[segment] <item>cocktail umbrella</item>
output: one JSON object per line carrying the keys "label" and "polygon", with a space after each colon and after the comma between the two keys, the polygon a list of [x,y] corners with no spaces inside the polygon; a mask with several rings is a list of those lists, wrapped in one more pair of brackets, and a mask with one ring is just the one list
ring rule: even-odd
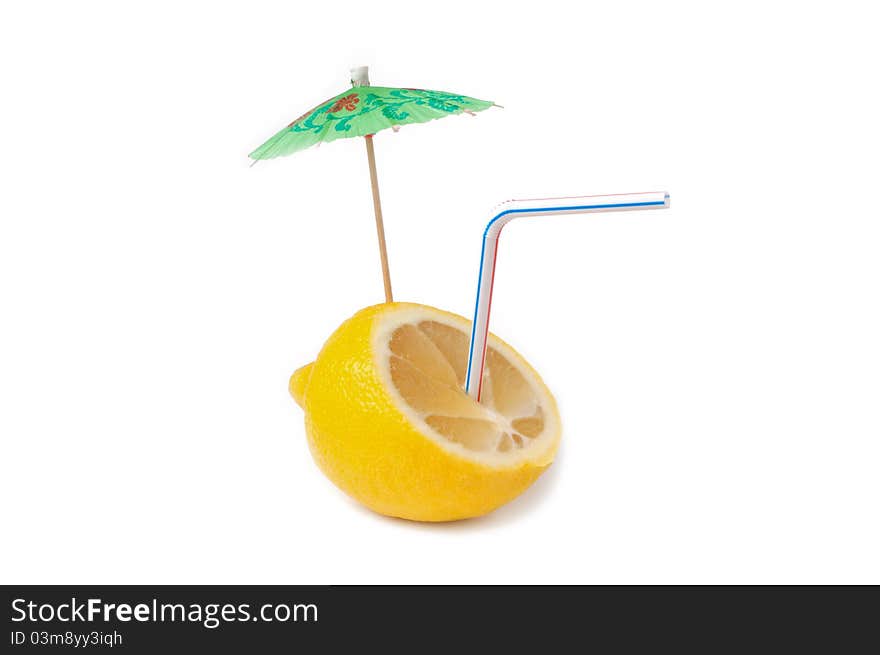
{"label": "cocktail umbrella", "polygon": [[364,137],[371,178],[374,207],[386,302],[393,301],[372,136],[377,132],[390,127],[396,131],[399,125],[425,122],[453,114],[478,112],[491,107],[494,103],[447,92],[408,88],[370,87],[367,67],[352,68],[352,88],[328,100],[302,115],[272,137],[248,156],[256,161],[292,154],[317,144],[343,138]]}

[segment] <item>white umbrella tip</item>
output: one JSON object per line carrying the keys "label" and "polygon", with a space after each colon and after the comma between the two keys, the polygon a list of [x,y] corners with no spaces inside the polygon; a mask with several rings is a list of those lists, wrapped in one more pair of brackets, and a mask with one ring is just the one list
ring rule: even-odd
{"label": "white umbrella tip", "polygon": [[351,82],[353,86],[370,86],[368,66],[358,66],[350,68],[351,78]]}

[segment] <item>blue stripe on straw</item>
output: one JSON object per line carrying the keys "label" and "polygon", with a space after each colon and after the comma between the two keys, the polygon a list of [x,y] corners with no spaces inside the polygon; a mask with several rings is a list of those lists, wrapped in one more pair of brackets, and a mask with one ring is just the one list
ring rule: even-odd
{"label": "blue stripe on straw", "polygon": [[658,201],[625,203],[555,207],[511,209],[503,211],[491,219],[484,230],[483,240],[478,277],[478,288],[475,303],[466,375],[466,392],[470,392],[470,375],[473,363],[475,330],[480,298],[480,284],[484,265],[485,243],[489,230],[494,223],[505,215],[519,213],[530,213],[592,209],[602,209],[620,207],[660,206],[666,205],[665,201]]}

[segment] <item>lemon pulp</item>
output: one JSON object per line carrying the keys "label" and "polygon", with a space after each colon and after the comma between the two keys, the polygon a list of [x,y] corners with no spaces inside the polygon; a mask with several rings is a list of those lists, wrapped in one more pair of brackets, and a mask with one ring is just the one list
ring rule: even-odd
{"label": "lemon pulp", "polygon": [[494,347],[488,349],[481,402],[476,402],[464,390],[469,340],[468,334],[456,326],[437,320],[421,320],[402,324],[394,328],[388,339],[383,330],[376,335],[380,346],[387,339],[388,368],[393,388],[400,394],[402,408],[414,422],[422,422],[425,434],[460,445],[464,454],[489,463],[501,464],[520,459],[518,451],[530,449],[544,434],[545,421],[538,387],[529,383],[525,374]]}

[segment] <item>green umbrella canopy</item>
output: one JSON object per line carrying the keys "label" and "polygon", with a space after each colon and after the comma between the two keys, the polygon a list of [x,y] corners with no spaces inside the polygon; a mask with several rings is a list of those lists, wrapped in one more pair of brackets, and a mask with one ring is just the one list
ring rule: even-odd
{"label": "green umbrella canopy", "polygon": [[294,153],[319,143],[332,141],[337,139],[371,135],[386,128],[409,124],[421,123],[453,114],[478,112],[491,107],[494,103],[462,95],[438,91],[417,89],[367,86],[356,86],[324,102],[295,120],[268,140],[249,155],[254,160],[269,159]]}

